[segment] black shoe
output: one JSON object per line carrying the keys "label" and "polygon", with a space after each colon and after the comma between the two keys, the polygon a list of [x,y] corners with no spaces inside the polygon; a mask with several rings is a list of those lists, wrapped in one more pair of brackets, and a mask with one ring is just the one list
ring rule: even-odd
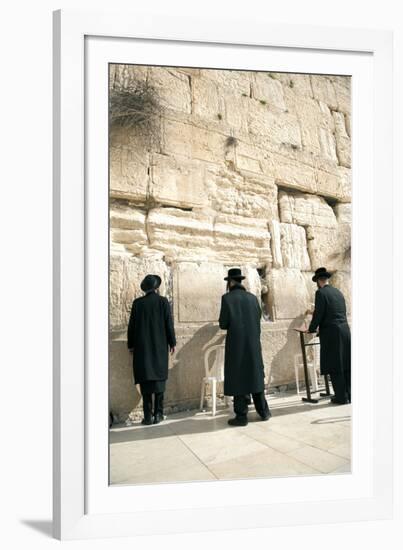
{"label": "black shoe", "polygon": [[152,418],[143,418],[143,420],[141,422],[142,425],[152,425],[153,423],[153,422]]}
{"label": "black shoe", "polygon": [[231,426],[245,426],[249,423],[248,422],[247,418],[243,418],[235,417],[233,418],[228,420],[228,424]]}
{"label": "black shoe", "polygon": [[153,423],[155,424],[159,424],[160,422],[164,420],[164,416],[162,414],[158,414],[156,415],[155,415]]}
{"label": "black shoe", "polygon": [[263,416],[261,416],[261,420],[264,421],[266,421],[270,419],[272,415],[270,412],[269,413]]}
{"label": "black shoe", "polygon": [[348,404],[348,400],[339,400],[335,397],[332,397],[331,399],[331,403],[333,404],[337,404],[341,405]]}

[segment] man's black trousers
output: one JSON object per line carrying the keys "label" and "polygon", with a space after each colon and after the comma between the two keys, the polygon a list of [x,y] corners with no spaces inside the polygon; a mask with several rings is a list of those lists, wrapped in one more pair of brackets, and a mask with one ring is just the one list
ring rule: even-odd
{"label": "man's black trousers", "polygon": [[143,406],[144,418],[147,420],[151,420],[153,416],[163,416],[164,391],[165,389],[165,381],[152,381],[148,382],[140,383],[140,388],[142,396],[143,402]]}
{"label": "man's black trousers", "polygon": [[336,401],[341,403],[346,401],[351,402],[351,373],[350,369],[342,371],[335,373],[330,373],[330,376],[333,388]]}
{"label": "man's black trousers", "polygon": [[[248,409],[248,405],[250,401],[250,395],[246,394],[247,395],[238,395],[234,396],[234,411],[237,418],[241,418],[243,419],[247,418]],[[267,417],[270,413],[269,407],[265,397],[264,391],[252,394],[252,398],[254,403],[255,408],[258,414],[263,418]]]}

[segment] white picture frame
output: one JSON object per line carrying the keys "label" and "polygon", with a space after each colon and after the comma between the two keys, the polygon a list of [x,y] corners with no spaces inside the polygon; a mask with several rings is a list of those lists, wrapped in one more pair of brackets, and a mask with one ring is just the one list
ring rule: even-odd
{"label": "white picture frame", "polygon": [[[62,10],[54,13],[54,444],[54,537],[66,539],[260,527],[388,518],[392,516],[392,442],[393,394],[374,390],[392,382],[392,347],[381,344],[391,340],[393,288],[383,284],[383,268],[392,264],[392,217],[387,209],[392,191],[391,131],[392,125],[392,32],[285,25],[271,25],[269,21],[256,21],[157,17],[149,18],[138,13],[114,12],[91,13]],[[221,69],[220,54],[225,51],[225,67],[259,68],[266,51],[272,53],[272,71],[303,72],[304,66],[318,67],[318,72],[356,74],[357,86],[353,90],[353,249],[359,251],[353,262],[353,361],[365,363],[365,377],[357,378],[362,369],[353,369],[353,473],[347,476],[194,483],[123,487],[109,487],[106,482],[107,397],[105,402],[107,350],[103,323],[107,314],[107,296],[100,301],[108,277],[105,259],[107,224],[105,213],[107,158],[107,124],[105,62],[141,62],[152,64],[178,64],[190,54],[202,60],[203,50],[212,50]],[[248,494],[247,505],[234,505],[234,494]],[[161,507],[151,506],[157,493]],[[255,53],[247,62],[245,54],[251,51]],[[101,183],[95,194],[94,180]],[[390,319],[389,323],[376,323],[380,319]],[[94,379],[95,362],[99,368]],[[373,367],[382,364],[382,371]]]}

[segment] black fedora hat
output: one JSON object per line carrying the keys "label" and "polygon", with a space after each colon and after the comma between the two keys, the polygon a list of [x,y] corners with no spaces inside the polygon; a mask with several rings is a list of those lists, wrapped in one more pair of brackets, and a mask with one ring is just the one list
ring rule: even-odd
{"label": "black fedora hat", "polygon": [[333,275],[324,267],[323,267],[316,269],[314,276],[312,277],[312,281],[316,282],[318,279],[323,278],[329,278]]}
{"label": "black fedora hat", "polygon": [[226,277],[223,279],[227,281],[230,279],[241,280],[245,279],[245,276],[243,276],[240,269],[238,268],[231,268],[233,269],[229,269],[228,272],[227,277]]}
{"label": "black fedora hat", "polygon": [[157,289],[161,284],[161,279],[158,275],[148,274],[143,280],[140,285],[141,290],[145,292]]}

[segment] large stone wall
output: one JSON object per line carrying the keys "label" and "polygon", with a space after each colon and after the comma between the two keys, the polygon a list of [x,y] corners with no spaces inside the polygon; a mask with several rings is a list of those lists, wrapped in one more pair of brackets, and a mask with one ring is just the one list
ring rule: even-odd
{"label": "large stone wall", "polygon": [[346,77],[196,69],[110,65],[110,91],[133,88],[145,82],[153,89],[158,102],[158,111],[150,122],[149,131],[128,125],[110,124],[110,407],[116,416],[124,418],[139,405],[140,396],[133,385],[130,358],[126,348],[126,327],[132,300],[141,295],[139,284],[146,273],[158,273],[163,279],[161,291],[171,301],[178,341],[177,353],[171,361],[166,399],[168,404],[184,407],[197,405],[203,373],[203,348],[214,338],[223,339],[217,323],[221,295],[225,292],[224,275],[229,267],[241,267],[247,276],[246,287],[260,299],[266,315],[262,323],[262,343],[268,384],[274,386],[294,382],[294,356],[298,351],[298,338],[293,330],[313,304],[315,287],[311,280],[313,270],[323,265],[335,272],[334,282],[345,294],[350,308],[351,151],[350,138],[350,79]]}

